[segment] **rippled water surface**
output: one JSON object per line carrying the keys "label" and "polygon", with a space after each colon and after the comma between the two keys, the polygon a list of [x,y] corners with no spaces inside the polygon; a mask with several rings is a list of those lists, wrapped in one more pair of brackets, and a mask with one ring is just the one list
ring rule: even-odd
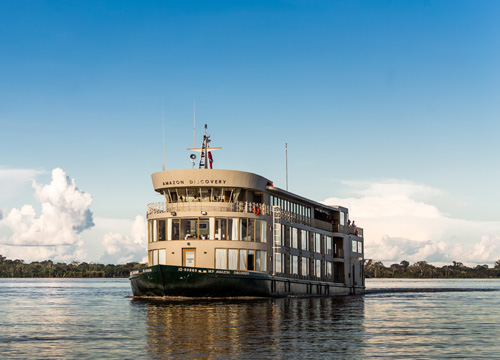
{"label": "rippled water surface", "polygon": [[[333,298],[300,298],[271,300],[149,301],[131,299],[129,280],[65,279],[0,279],[0,355],[6,359],[151,359],[174,358],[229,359],[235,358],[276,359],[293,358],[316,359],[344,358],[348,359],[391,358],[397,359],[498,358],[500,353],[500,280],[367,280],[368,289],[394,289],[394,291]],[[406,292],[401,289],[422,289],[418,291]]]}

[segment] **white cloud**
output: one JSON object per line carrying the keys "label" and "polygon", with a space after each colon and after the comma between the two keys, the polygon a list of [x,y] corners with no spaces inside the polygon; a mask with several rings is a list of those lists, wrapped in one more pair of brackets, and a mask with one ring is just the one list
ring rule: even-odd
{"label": "white cloud", "polygon": [[397,180],[388,181],[369,184],[356,182],[346,183],[354,188],[352,197],[342,199],[338,198],[325,199],[324,204],[345,206],[349,208],[350,217],[355,220],[357,225],[364,228],[365,246],[365,257],[391,264],[405,260],[412,262],[424,260],[435,264],[450,263],[456,261],[472,264],[492,263],[500,258],[500,222],[482,222],[451,218],[439,210],[432,202],[445,195],[443,191],[420,184]]}
{"label": "white cloud", "polygon": [[7,234],[0,238],[0,253],[10,258],[19,258],[28,262],[38,260],[50,259],[64,261],[77,259],[85,256],[82,246],[83,242],[80,236],[81,232],[94,226],[90,207],[93,201],[91,195],[82,191],[76,187],[75,180],[68,177],[62,169],[58,168],[53,170],[51,183],[47,185],[39,184],[33,179],[32,185],[35,190],[35,199],[41,203],[41,213],[38,217],[33,205],[24,205],[20,209],[14,208],[9,211],[3,211],[3,217],[0,221],[0,229]]}
{"label": "white cloud", "polygon": [[121,233],[113,232],[106,233],[103,238],[102,243],[105,249],[105,253],[99,261],[109,263],[125,263],[135,261],[145,262],[147,261],[144,257],[147,250],[147,241],[146,237],[147,231],[147,223],[144,217],[138,215],[130,226],[130,235],[125,235]]}

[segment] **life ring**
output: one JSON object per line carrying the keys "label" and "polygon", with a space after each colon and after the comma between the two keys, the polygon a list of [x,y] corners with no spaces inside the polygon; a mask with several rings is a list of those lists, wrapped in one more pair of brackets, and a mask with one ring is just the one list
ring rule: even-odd
{"label": "life ring", "polygon": [[254,213],[258,215],[260,214],[260,209],[256,204],[254,207]]}

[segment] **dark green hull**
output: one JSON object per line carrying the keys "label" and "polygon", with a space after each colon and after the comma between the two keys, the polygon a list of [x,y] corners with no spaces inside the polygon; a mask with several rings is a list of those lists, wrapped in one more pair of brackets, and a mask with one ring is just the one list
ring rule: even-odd
{"label": "dark green hull", "polygon": [[343,284],[283,278],[260,272],[183,267],[163,265],[156,265],[132,272],[130,278],[133,295],[139,297],[153,296],[158,297],[172,296],[177,297],[275,297],[298,296],[320,296],[343,295],[363,292],[363,288],[356,288],[348,287]]}

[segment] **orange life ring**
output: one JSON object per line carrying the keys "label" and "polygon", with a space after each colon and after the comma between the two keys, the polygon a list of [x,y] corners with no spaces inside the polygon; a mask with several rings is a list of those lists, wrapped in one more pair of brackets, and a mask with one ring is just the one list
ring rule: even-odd
{"label": "orange life ring", "polygon": [[254,213],[258,215],[259,213],[260,215],[260,209],[256,204],[254,207]]}

